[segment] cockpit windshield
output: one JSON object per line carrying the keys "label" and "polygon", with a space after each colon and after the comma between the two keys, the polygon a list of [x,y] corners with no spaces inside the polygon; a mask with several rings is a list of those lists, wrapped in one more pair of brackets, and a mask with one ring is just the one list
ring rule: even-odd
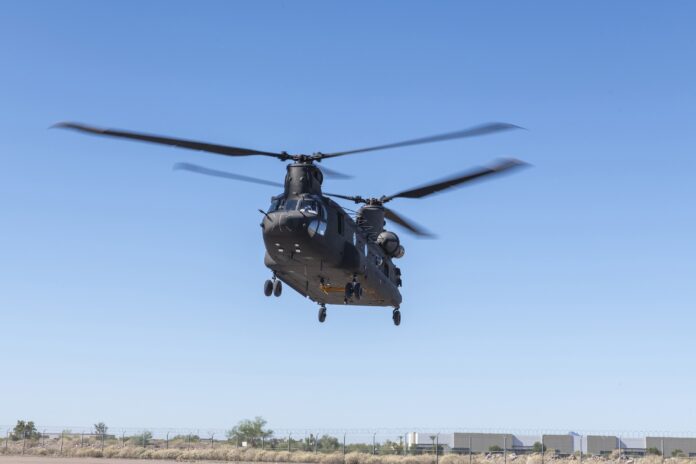
{"label": "cockpit windshield", "polygon": [[309,198],[303,199],[287,199],[283,197],[273,199],[268,210],[269,213],[277,211],[293,211],[298,210],[306,214],[312,214],[316,215],[321,213],[321,207],[317,200]]}
{"label": "cockpit windshield", "polygon": [[316,200],[310,199],[303,199],[300,203],[298,209],[302,212],[306,214],[313,214],[315,215],[319,213],[319,208]]}

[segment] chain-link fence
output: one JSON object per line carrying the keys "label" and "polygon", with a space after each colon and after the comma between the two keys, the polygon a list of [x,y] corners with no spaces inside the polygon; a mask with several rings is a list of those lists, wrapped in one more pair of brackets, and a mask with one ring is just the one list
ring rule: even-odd
{"label": "chain-link fence", "polygon": [[612,432],[608,431],[588,432],[479,430],[463,429],[435,431],[413,429],[345,430],[299,429],[277,430],[264,436],[242,436],[220,429],[103,428],[49,427],[34,426],[30,429],[19,430],[15,427],[4,426],[5,434],[0,453],[63,456],[160,457],[180,457],[184,452],[191,458],[242,461],[314,462],[328,463],[345,460],[347,455],[431,457],[436,463],[442,455],[468,456],[470,463],[481,458],[489,459],[498,458],[505,463],[522,455],[539,455],[541,460],[565,457],[582,460],[583,456],[624,458],[647,456],[691,458],[696,456],[696,434],[680,432]]}

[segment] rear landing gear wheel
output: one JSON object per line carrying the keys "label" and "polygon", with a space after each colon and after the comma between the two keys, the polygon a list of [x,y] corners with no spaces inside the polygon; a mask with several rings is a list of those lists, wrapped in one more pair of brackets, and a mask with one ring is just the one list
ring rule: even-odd
{"label": "rear landing gear wheel", "polygon": [[360,283],[359,282],[355,282],[352,286],[352,290],[356,300],[360,300],[362,297],[363,291]]}
{"label": "rear landing gear wheel", "polygon": [[399,309],[398,308],[393,310],[393,322],[395,326],[399,326],[401,321],[401,314]]}
{"label": "rear landing gear wheel", "polygon": [[349,282],[349,283],[346,284],[345,289],[345,294],[344,301],[346,304],[348,300],[352,298],[354,292],[353,289],[353,284]]}
{"label": "rear landing gear wheel", "polygon": [[318,319],[320,323],[323,323],[325,321],[327,313],[327,311],[326,307],[322,305],[319,310],[318,315]]}
{"label": "rear landing gear wheel", "polygon": [[278,297],[281,296],[282,292],[282,282],[279,280],[275,280],[272,285],[273,287],[273,292],[274,296]]}
{"label": "rear landing gear wheel", "polygon": [[264,292],[265,296],[270,297],[273,292],[273,282],[270,280],[266,280],[264,284]]}

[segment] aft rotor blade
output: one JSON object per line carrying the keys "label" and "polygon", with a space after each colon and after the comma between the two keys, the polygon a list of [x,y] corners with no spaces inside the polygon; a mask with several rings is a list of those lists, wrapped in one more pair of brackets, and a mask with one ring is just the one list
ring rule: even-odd
{"label": "aft rotor blade", "polygon": [[386,202],[396,198],[420,198],[473,181],[480,178],[496,174],[499,174],[509,170],[527,165],[527,163],[514,159],[504,159],[489,167],[484,167],[469,171],[454,177],[433,183],[420,187],[400,192],[390,196],[383,197],[381,201]]}
{"label": "aft rotor blade", "polygon": [[349,179],[353,178],[353,176],[347,175],[323,166],[321,166],[320,169],[326,178],[327,177],[328,177],[336,179]]}
{"label": "aft rotor blade", "polygon": [[276,182],[237,174],[211,169],[188,163],[178,163],[173,166],[173,170],[184,170],[201,174],[217,177],[253,183],[278,187],[283,187],[283,184]]}
{"label": "aft rotor blade", "polygon": [[512,124],[499,122],[493,122],[458,131],[426,137],[399,142],[376,146],[326,154],[321,153],[316,157],[319,159],[329,158],[351,154],[387,149],[415,145],[430,143],[454,139],[479,136],[515,129],[521,129],[521,127]]}
{"label": "aft rotor blade", "polygon": [[256,155],[269,156],[282,159],[286,159],[286,155],[279,153],[275,153],[237,147],[200,142],[128,131],[100,128],[72,122],[60,122],[52,127],[70,129],[96,135],[100,135],[141,141],[160,144],[182,148],[207,152],[230,156],[249,156]]}
{"label": "aft rotor blade", "polygon": [[385,207],[384,209],[385,213],[385,218],[390,220],[406,229],[417,236],[427,238],[435,238],[435,235],[429,232],[422,227],[398,214],[395,211]]}

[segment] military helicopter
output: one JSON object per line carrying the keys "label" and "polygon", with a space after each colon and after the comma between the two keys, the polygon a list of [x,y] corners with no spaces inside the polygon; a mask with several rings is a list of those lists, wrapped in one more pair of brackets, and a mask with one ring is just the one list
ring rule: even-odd
{"label": "military helicopter", "polygon": [[[485,124],[459,131],[382,145],[339,152],[304,154],[277,153],[119,130],[98,128],[78,123],[64,122],[53,126],[98,135],[142,141],[231,156],[264,156],[292,162],[288,164],[284,183],[275,182],[207,168],[189,163],[177,163],[174,168],[207,175],[283,188],[283,193],[273,197],[267,211],[259,210],[263,217],[260,225],[266,250],[264,263],[272,272],[272,277],[264,282],[264,295],[280,297],[284,284],[319,304],[318,320],[323,323],[327,315],[326,304],[391,307],[393,323],[397,326],[401,323],[400,307],[402,299],[399,289],[402,285],[402,271],[393,261],[404,256],[405,249],[396,233],[384,229],[386,219],[419,237],[432,236],[428,231],[384,205],[399,198],[421,198],[479,179],[499,174],[524,166],[524,162],[514,159],[502,159],[486,167],[478,168],[415,188],[379,197],[367,197],[322,192],[323,177],[345,178],[349,177],[319,165],[324,160],[347,155],[484,135],[516,129],[520,126],[499,122]],[[354,218],[332,198],[347,200],[361,205]]]}

